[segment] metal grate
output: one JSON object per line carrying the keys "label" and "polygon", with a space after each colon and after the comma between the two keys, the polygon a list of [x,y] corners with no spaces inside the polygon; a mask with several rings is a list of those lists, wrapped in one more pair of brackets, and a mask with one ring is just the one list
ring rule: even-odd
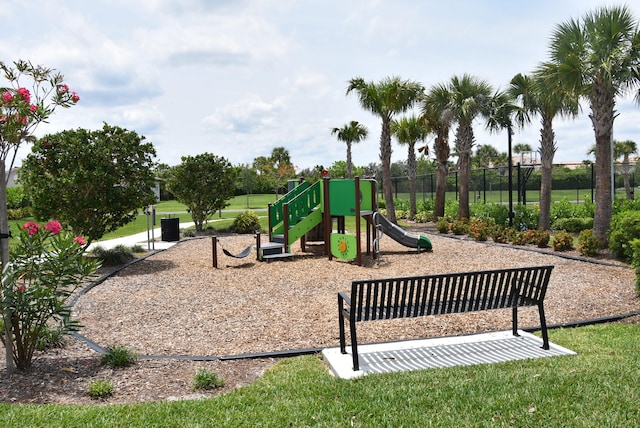
{"label": "metal grate", "polygon": [[545,350],[540,347],[540,339],[525,336],[511,337],[480,342],[458,343],[421,347],[409,349],[402,349],[368,352],[360,352],[360,369],[368,373],[384,373],[413,370],[505,362],[507,361],[566,355],[573,355],[571,351],[552,345],[549,350]]}

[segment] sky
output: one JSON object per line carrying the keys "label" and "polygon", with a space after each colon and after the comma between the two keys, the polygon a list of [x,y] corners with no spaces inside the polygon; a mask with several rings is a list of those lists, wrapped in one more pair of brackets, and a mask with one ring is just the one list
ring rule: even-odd
{"label": "sky", "polygon": [[[430,87],[466,73],[485,80],[497,89],[505,89],[513,75],[532,72],[548,55],[549,39],[556,25],[603,6],[624,4],[606,0],[435,0],[110,0],[4,0],[0,12],[0,60],[6,63],[21,59],[56,69],[64,75],[66,83],[81,96],[74,108],[57,110],[48,123],[37,127],[36,136],[77,128],[96,130],[105,123],[135,131],[155,146],[158,162],[177,166],[183,157],[209,152],[225,158],[234,165],[251,164],[256,157],[269,156],[275,147],[286,147],[297,170],[346,160],[346,146],[330,132],[356,119],[370,130],[366,140],[353,146],[353,163],[360,166],[379,161],[380,119],[361,107],[355,94],[345,94],[350,78],[359,77],[370,83],[394,76]],[[554,121],[558,149],[555,162],[590,159],[586,152],[595,142],[586,104],[577,119]],[[614,139],[640,141],[640,110],[631,95],[618,99]],[[477,144],[491,144],[502,152],[507,152],[507,132],[489,134],[479,119],[474,128]],[[516,130],[512,144],[527,143],[535,149],[539,146],[539,123],[536,119],[528,128]],[[406,160],[408,149],[393,142],[392,162]],[[627,2],[629,9],[640,20],[640,2]],[[19,151],[18,160],[27,155],[32,147],[26,145]]]}

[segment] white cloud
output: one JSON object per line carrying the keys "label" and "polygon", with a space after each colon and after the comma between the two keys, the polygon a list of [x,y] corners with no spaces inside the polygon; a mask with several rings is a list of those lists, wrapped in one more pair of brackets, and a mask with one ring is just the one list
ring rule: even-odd
{"label": "white cloud", "polygon": [[[617,4],[616,0],[577,0],[525,2],[458,0],[449,1],[371,0],[309,2],[288,0],[188,0],[177,2],[157,0],[93,2],[70,0],[64,2],[7,0],[0,11],[0,60],[7,62],[22,58],[59,69],[82,98],[78,107],[57,113],[37,133],[80,127],[96,129],[104,122],[138,131],[154,143],[160,161],[176,165],[182,155],[193,155],[207,151],[226,157],[234,164],[249,163],[257,156],[268,155],[274,147],[285,146],[299,168],[327,165],[345,158],[346,147],[329,134],[331,129],[355,119],[369,127],[369,138],[352,149],[355,163],[361,165],[379,161],[380,119],[361,108],[355,96],[345,96],[348,79],[360,75],[368,81],[395,75],[430,86],[465,72],[487,79],[494,86],[505,87],[513,74],[531,71],[546,55],[550,33],[555,25],[602,4]],[[582,160],[586,144],[593,144],[592,128],[585,111],[577,121],[557,121],[558,160]],[[640,140],[640,111],[634,103],[619,103],[614,137]],[[490,144],[506,152],[506,133],[488,135],[479,124],[476,130],[478,144]],[[538,122],[516,133],[514,141],[539,145]],[[394,146],[393,161],[406,159],[406,149]],[[629,6],[640,19],[640,5]]]}

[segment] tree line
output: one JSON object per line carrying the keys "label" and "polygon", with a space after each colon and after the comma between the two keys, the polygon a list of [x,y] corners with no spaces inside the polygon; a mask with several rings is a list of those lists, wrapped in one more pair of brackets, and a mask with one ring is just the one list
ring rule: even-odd
{"label": "tree line", "polygon": [[[428,89],[418,82],[397,77],[387,77],[378,82],[367,82],[361,76],[349,80],[346,93],[356,95],[361,106],[381,119],[380,152],[383,192],[389,219],[396,222],[391,181],[391,135],[409,145],[409,178],[415,180],[411,159],[412,145],[425,140],[426,135],[434,135],[433,151],[437,165],[437,180],[435,216],[444,215],[445,187],[451,153],[450,132],[454,134],[453,146],[458,158],[457,167],[459,178],[459,218],[469,218],[469,182],[472,152],[475,143],[473,123],[478,118],[482,119],[486,128],[493,132],[506,131],[509,142],[516,128],[527,126],[537,117],[540,121],[540,147],[536,150],[540,154],[541,172],[539,229],[550,229],[551,172],[557,148],[553,120],[557,117],[575,117],[579,114],[581,100],[588,103],[595,139],[594,151],[596,180],[594,234],[602,246],[606,246],[612,213],[612,138],[616,100],[620,96],[637,90],[640,85],[640,34],[637,23],[627,6],[598,8],[577,19],[571,19],[556,26],[551,34],[547,58],[528,74],[519,73],[512,78],[506,90],[495,89],[485,80],[469,74],[455,75],[448,81],[435,84]],[[397,117],[417,107],[420,112],[419,116]],[[640,93],[636,93],[636,101],[640,101]]]}

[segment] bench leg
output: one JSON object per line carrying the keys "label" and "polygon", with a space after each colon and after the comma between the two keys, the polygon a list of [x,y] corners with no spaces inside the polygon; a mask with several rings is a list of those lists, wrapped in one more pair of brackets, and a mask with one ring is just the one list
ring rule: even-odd
{"label": "bench leg", "polygon": [[515,336],[519,336],[518,329],[518,320],[517,307],[513,307],[512,310],[512,334]]}
{"label": "bench leg", "polygon": [[538,305],[539,310],[541,327],[541,332],[543,340],[543,347],[541,347],[545,350],[549,350],[550,348],[549,342],[548,335],[546,320],[544,309],[542,302]]}
{"label": "bench leg", "polygon": [[344,318],[344,305],[343,300],[339,295],[338,298],[339,322],[339,330],[340,350],[342,354],[346,354],[346,344]]}
{"label": "bench leg", "polygon": [[354,372],[359,370],[359,363],[357,345],[356,328],[356,324],[354,319],[350,319],[350,324],[351,344],[352,350],[353,368]]}

